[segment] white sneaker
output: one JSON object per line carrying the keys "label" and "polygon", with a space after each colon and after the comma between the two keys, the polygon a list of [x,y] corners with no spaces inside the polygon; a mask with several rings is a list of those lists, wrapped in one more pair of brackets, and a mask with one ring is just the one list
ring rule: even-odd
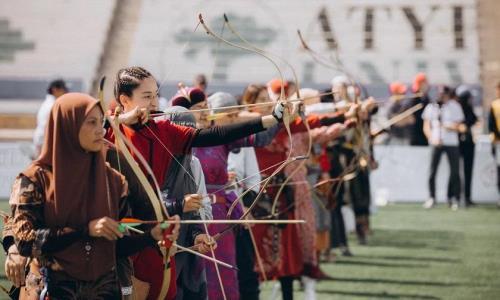
{"label": "white sneaker", "polygon": [[428,209],[433,208],[436,204],[436,203],[434,198],[430,198],[424,202],[423,207],[423,208]]}
{"label": "white sneaker", "polygon": [[281,298],[280,291],[281,293],[281,286],[279,281],[275,281],[273,285],[271,294],[269,299],[272,300],[276,300]]}
{"label": "white sneaker", "polygon": [[457,211],[459,208],[459,201],[454,197],[453,197],[450,202],[451,202],[451,203],[450,207],[452,211]]}
{"label": "white sneaker", "polygon": [[313,279],[306,276],[302,276],[302,280],[304,284],[304,299],[307,300],[316,300],[316,294],[315,290],[316,280]]}

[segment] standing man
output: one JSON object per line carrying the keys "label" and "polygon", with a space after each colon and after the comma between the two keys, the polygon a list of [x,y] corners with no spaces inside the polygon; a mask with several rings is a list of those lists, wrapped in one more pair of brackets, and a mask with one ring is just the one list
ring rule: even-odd
{"label": "standing man", "polygon": [[[496,158],[497,172],[497,186],[500,193],[500,81],[496,87],[496,99],[492,101],[489,116],[488,122],[488,126],[491,138],[492,144],[492,149],[493,153]],[[500,209],[500,200],[498,200],[497,205]]]}
{"label": "standing man", "polygon": [[413,94],[420,94],[420,96],[412,99],[410,107],[414,106],[420,103],[422,103],[424,107],[420,110],[416,111],[413,115],[415,121],[411,129],[410,144],[413,146],[427,146],[428,142],[426,137],[423,131],[423,122],[422,113],[425,108],[429,103],[429,98],[428,93],[429,87],[426,75],[423,73],[419,73],[415,76],[412,88]]}
{"label": "standing man", "polygon": [[475,144],[472,132],[472,127],[477,123],[478,119],[474,112],[472,103],[473,96],[470,90],[466,86],[462,85],[455,90],[456,98],[461,106],[464,114],[464,123],[466,127],[466,131],[459,134],[459,148],[463,163],[464,184],[465,202],[466,208],[475,205],[471,198],[472,190],[471,192],[472,183],[472,179],[475,151]]}
{"label": "standing man", "polygon": [[446,86],[439,87],[439,94],[437,103],[428,104],[422,114],[423,123],[423,131],[432,149],[429,183],[430,197],[424,204],[424,209],[432,208],[436,203],[436,187],[435,182],[437,171],[442,153],[446,153],[449,162],[450,170],[450,175],[448,185],[448,204],[453,210],[457,211],[461,192],[461,187],[459,171],[459,161],[460,157],[458,132],[464,132],[466,128],[464,124],[464,115],[461,106],[452,97],[452,90]]}
{"label": "standing man", "polygon": [[39,155],[44,141],[45,129],[47,122],[49,118],[52,107],[56,99],[61,96],[68,92],[65,81],[61,79],[56,80],[52,81],[47,89],[47,93],[46,97],[44,101],[40,107],[37,116],[37,125],[34,134],[33,141],[35,150],[34,157],[35,159]]}
{"label": "standing man", "polygon": [[[410,99],[404,99],[407,89],[406,85],[400,82],[392,82],[389,87],[391,95],[389,102],[388,119],[390,119],[395,116],[401,113],[410,108]],[[390,127],[389,131],[389,135],[388,144],[393,145],[409,145],[410,140],[409,138],[410,134],[410,130],[412,126],[415,122],[413,115],[409,117],[396,123]]]}

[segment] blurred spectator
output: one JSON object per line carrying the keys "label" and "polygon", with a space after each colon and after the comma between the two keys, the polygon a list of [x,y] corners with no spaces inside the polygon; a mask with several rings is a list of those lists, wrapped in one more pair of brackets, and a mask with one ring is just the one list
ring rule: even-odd
{"label": "blurred spectator", "polygon": [[[389,102],[388,117],[390,119],[399,114],[410,108],[411,100],[404,98],[407,91],[407,86],[400,82],[392,82],[389,87],[391,94]],[[394,124],[390,127],[388,144],[395,145],[409,145],[410,139],[410,133],[411,127],[415,121],[413,115]]]}
{"label": "blurred spectator", "polygon": [[[500,194],[500,81],[496,87],[496,99],[492,101],[489,115],[488,126],[491,137],[492,143],[492,147],[493,153],[496,159],[497,171],[497,187]],[[497,205],[500,209],[500,200],[499,198]]]}
{"label": "blurred spectator", "polygon": [[289,82],[287,81],[283,82],[279,79],[273,79],[267,83],[267,88],[269,95],[269,96],[272,101],[276,101],[280,98],[281,94],[281,89],[283,85],[284,92],[284,96],[287,97],[290,95],[289,92]]}
{"label": "blurred spectator", "polygon": [[473,201],[471,199],[471,188],[473,169],[475,149],[475,143],[472,134],[472,127],[477,123],[478,119],[473,110],[473,107],[471,103],[473,97],[471,91],[466,86],[462,85],[455,90],[456,97],[462,108],[465,119],[464,123],[466,127],[464,132],[459,133],[459,147],[461,156],[463,160],[464,181],[465,203],[467,207],[474,205]]}
{"label": "blurred spectator", "polygon": [[34,158],[37,158],[40,153],[44,141],[45,129],[53,105],[56,99],[64,94],[68,92],[65,81],[61,79],[58,79],[51,82],[50,83],[47,89],[47,94],[37,113],[37,125],[34,134],[33,138],[34,150],[35,148]]}
{"label": "blurred spectator", "polygon": [[206,94],[208,83],[206,76],[203,74],[198,74],[194,79],[193,86],[201,90]]}
{"label": "blurred spectator", "polygon": [[417,146],[424,146],[428,145],[427,139],[423,131],[423,123],[422,114],[429,101],[428,93],[429,87],[426,75],[423,73],[419,73],[415,76],[412,88],[412,92],[416,94],[422,94],[418,97],[414,97],[412,101],[410,101],[410,106],[414,106],[421,103],[425,106],[420,110],[416,111],[413,115],[415,121],[411,130],[411,135],[410,144]]}
{"label": "blurred spectator", "polygon": [[177,92],[170,100],[171,106],[180,106],[184,107],[188,109],[196,109],[199,104],[206,101],[206,95],[201,89],[197,88],[186,87],[182,86]]}
{"label": "blurred spectator", "polygon": [[427,105],[422,115],[424,122],[423,130],[432,148],[429,182],[430,197],[424,204],[424,208],[432,208],[436,203],[436,186],[435,182],[438,167],[443,151],[447,155],[450,167],[450,175],[448,185],[448,204],[454,210],[458,209],[458,205],[461,190],[460,186],[459,161],[460,157],[458,132],[463,130],[464,115],[461,106],[452,97],[452,90],[446,86],[442,86],[439,90],[438,102]]}

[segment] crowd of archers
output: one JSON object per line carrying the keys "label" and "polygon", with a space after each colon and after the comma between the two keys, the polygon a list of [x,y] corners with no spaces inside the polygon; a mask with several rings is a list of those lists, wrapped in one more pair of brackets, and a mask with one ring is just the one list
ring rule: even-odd
{"label": "crowd of archers", "polygon": [[[14,299],[259,299],[260,284],[274,280],[273,296],[280,287],[282,300],[293,299],[293,280],[301,279],[307,300],[315,300],[315,281],[329,277],[320,268],[320,261],[331,259],[330,248],[340,248],[344,255],[350,255],[341,207],[348,202],[354,211],[358,241],[364,245],[370,232],[370,171],[377,168],[372,149],[372,139],[389,128],[393,142],[415,145],[433,145],[428,207],[435,206],[435,173],[442,153],[447,152],[451,168],[449,196],[452,205],[460,192],[457,157],[459,141],[472,142],[471,128],[477,120],[469,104],[471,94],[455,92],[464,111],[462,116],[449,88],[440,90],[438,102],[430,104],[425,74],[417,74],[409,96],[405,86],[396,82],[389,87],[393,96],[388,101],[371,99],[349,76],[334,77],[330,88],[323,92],[300,88],[298,83],[275,79],[263,84],[249,84],[238,99],[224,91],[206,95],[207,80],[200,76],[193,87],[181,86],[168,103],[158,95],[161,86],[151,73],[139,66],[120,69],[113,81],[114,101],[108,108],[104,103],[101,83],[99,99],[80,93],[68,93],[63,82],[54,82],[37,116],[39,125],[34,138],[38,156],[16,177],[9,202],[12,211],[3,214],[4,220],[2,244],[6,253],[5,274],[13,284],[10,290],[0,287]],[[210,36],[225,44],[263,56],[278,67],[265,51],[254,46],[237,33],[224,14],[224,24],[243,44],[230,42],[211,31],[199,14],[199,23]],[[333,62],[325,59],[306,44],[299,31],[302,47],[317,64],[348,74],[337,56]],[[383,101],[390,104],[390,119],[381,130],[371,131],[371,118]],[[489,126],[500,154],[500,102],[500,98],[492,103]],[[470,204],[470,173],[466,169],[465,202]],[[465,165],[472,167],[473,155]]]}
{"label": "crowd of archers", "polygon": [[276,79],[264,84],[249,84],[239,99],[223,91],[205,95],[206,81],[201,77],[196,87],[181,86],[167,108],[160,107],[158,82],[150,72],[138,66],[120,69],[114,81],[114,105],[105,108],[102,101],[81,93],[60,93],[48,114],[43,141],[39,155],[15,180],[9,202],[12,210],[4,216],[3,244],[6,254],[5,273],[14,286],[9,292],[12,298],[30,299],[259,299],[259,283],[279,280],[283,299],[293,299],[293,280],[301,278],[310,297],[314,297],[315,280],[327,277],[319,267],[320,256],[335,242],[348,252],[344,228],[331,235],[330,216],[339,215],[343,193],[348,193],[356,216],[358,236],[363,243],[369,230],[368,218],[370,202],[369,171],[376,166],[371,149],[370,116],[377,111],[377,100],[359,98],[359,90],[344,76],[334,78],[331,89],[323,93],[310,89],[298,89],[294,83]]}

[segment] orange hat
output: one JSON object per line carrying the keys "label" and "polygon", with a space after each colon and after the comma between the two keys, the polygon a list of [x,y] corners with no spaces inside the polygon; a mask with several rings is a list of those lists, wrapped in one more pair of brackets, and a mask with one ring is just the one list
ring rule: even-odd
{"label": "orange hat", "polygon": [[[282,82],[280,79],[273,79],[267,83],[268,86],[271,90],[273,93],[278,94],[281,92]],[[283,86],[285,90],[285,94],[286,94],[289,86],[289,84],[286,80],[283,85]]]}
{"label": "orange hat", "polygon": [[398,95],[405,94],[407,91],[407,87],[405,84],[395,81],[397,82],[392,82],[389,87],[389,89],[392,95]]}
{"label": "orange hat", "polygon": [[425,74],[423,73],[418,73],[415,77],[413,82],[412,89],[415,93],[419,91],[421,87],[422,83],[427,82],[427,78]]}

